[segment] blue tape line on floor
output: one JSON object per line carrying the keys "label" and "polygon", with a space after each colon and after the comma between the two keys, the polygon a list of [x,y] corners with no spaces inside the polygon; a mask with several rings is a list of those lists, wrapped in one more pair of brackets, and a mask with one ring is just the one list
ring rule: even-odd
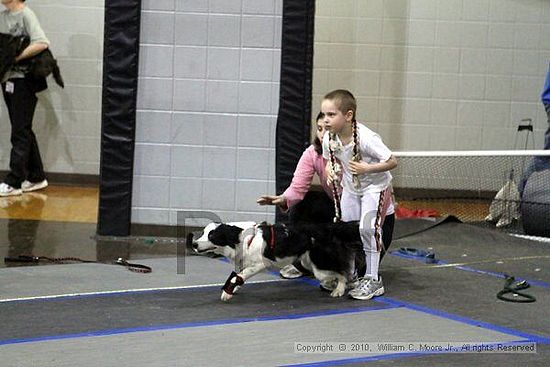
{"label": "blue tape line on floor", "polygon": [[[454,266],[454,268],[465,271],[491,276],[504,279],[506,278],[506,274],[495,272],[477,269],[468,266],[458,265]],[[537,286],[546,288],[550,288],[550,283],[541,281],[527,279],[519,277],[514,277],[518,281],[526,281],[533,286]],[[426,263],[425,258],[408,255],[396,252],[389,253],[393,256],[403,258],[420,262]],[[442,260],[437,260],[433,263],[429,263],[428,265],[451,265],[453,264]]]}
{"label": "blue tape line on floor", "polygon": [[391,304],[395,306],[400,306],[432,315],[471,325],[506,334],[524,338],[534,342],[550,345],[550,337],[526,333],[518,330],[504,327],[481,321],[479,321],[438,310],[423,306],[418,305],[395,299],[386,296],[382,296],[377,298],[388,304]]}
{"label": "blue tape line on floor", "polygon": [[140,332],[145,332],[176,329],[236,324],[252,322],[261,322],[281,320],[294,320],[298,319],[318,317],[375,311],[392,309],[402,307],[391,305],[372,305],[354,308],[336,309],[315,312],[257,317],[217,320],[192,322],[180,324],[164,325],[148,326],[129,328],[100,330],[74,334],[56,335],[27,338],[0,340],[0,345],[28,343],[51,340],[66,339],[73,339],[85,337],[91,337],[104,336]]}
{"label": "blue tape line on floor", "polygon": [[[532,341],[550,345],[550,338],[533,334],[524,333],[518,330],[503,327],[496,325],[467,318],[422,306],[417,305],[403,301],[398,300],[384,296],[372,298],[372,301],[379,302],[383,304],[390,305],[399,306],[407,308],[452,320],[475,326],[477,326],[507,334],[522,337]],[[316,286],[320,286],[317,280],[306,277],[296,279],[302,282]]]}
{"label": "blue tape line on floor", "polygon": [[[484,322],[478,321],[464,317],[447,313],[443,311],[437,310],[422,306],[417,305],[403,301],[393,299],[386,296],[379,296],[381,297],[376,297],[371,300],[385,304],[403,307],[407,308],[452,320],[487,329],[507,334],[521,337],[536,342],[550,345],[550,338],[543,336],[525,333],[518,330],[503,327]],[[295,280],[319,287],[319,281],[308,277],[302,277]],[[409,256],[400,254],[399,256],[403,256],[409,258]],[[416,260],[416,257],[410,257],[412,258]]]}

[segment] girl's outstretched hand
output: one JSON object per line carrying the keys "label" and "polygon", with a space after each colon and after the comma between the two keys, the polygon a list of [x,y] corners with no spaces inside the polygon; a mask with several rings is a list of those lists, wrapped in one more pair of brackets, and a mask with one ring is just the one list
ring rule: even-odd
{"label": "girl's outstretched hand", "polygon": [[257,200],[258,205],[277,205],[281,206],[287,203],[285,201],[283,195],[265,195],[261,196]]}

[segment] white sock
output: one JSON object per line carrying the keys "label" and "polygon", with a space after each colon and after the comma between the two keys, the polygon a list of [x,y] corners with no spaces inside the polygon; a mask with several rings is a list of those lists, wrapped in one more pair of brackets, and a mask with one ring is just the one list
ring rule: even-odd
{"label": "white sock", "polygon": [[366,257],[366,275],[375,281],[378,281],[378,275],[380,256],[380,252],[367,252],[365,253]]}

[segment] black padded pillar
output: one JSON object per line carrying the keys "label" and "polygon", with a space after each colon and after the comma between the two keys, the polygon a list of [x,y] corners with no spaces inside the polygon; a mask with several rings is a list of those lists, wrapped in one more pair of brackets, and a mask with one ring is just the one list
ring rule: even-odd
{"label": "black padded pillar", "polygon": [[137,93],[138,85],[138,64],[140,33],[141,0],[110,0],[105,2],[103,78],[100,177],[99,207],[97,231],[99,235],[125,236],[130,234],[132,191]]}
{"label": "black padded pillar", "polygon": [[[311,104],[314,33],[315,0],[284,0],[283,5],[280,89],[279,107],[276,132],[276,188],[277,194],[282,193],[288,186],[292,180],[293,174],[300,157],[310,140]],[[286,215],[277,210],[277,221],[286,221]]]}

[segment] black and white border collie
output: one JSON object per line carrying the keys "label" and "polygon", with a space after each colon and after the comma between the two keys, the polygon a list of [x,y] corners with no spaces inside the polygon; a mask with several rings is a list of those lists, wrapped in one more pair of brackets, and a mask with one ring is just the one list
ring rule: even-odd
{"label": "black and white border collie", "polygon": [[193,248],[197,253],[212,252],[223,255],[235,263],[240,271],[229,276],[223,288],[221,299],[226,302],[231,299],[235,291],[249,278],[271,266],[281,267],[293,263],[298,257],[304,267],[313,272],[314,276],[323,284],[336,284],[331,293],[331,297],[339,297],[344,295],[348,281],[353,278],[355,269],[359,275],[365,273],[365,259],[357,222],[344,222],[324,224],[298,224],[292,225],[245,222],[233,223],[211,223],[205,227],[202,236],[192,243]]}

